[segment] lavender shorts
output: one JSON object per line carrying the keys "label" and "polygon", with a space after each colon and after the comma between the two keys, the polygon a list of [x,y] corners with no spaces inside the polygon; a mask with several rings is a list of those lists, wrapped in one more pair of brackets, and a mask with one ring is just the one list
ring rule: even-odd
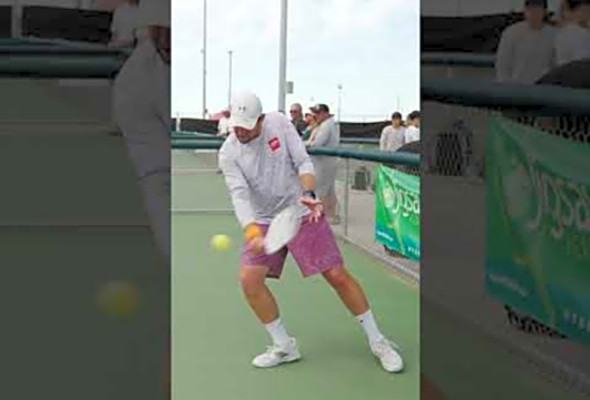
{"label": "lavender shorts", "polygon": [[[241,265],[246,268],[256,266],[262,266],[270,268],[267,277],[272,278],[280,278],[288,252],[292,254],[304,277],[322,273],[333,268],[341,268],[343,264],[343,259],[332,229],[324,216],[316,223],[309,222],[308,217],[304,217],[301,227],[297,235],[286,247],[271,255],[262,254],[258,255],[253,254],[249,245],[244,247],[241,259]],[[259,224],[265,235],[269,225]]]}

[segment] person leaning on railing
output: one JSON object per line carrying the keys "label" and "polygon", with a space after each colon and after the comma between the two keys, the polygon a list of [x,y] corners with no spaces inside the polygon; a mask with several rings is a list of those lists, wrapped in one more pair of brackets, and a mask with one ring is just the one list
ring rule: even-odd
{"label": "person leaning on railing", "polygon": [[[316,174],[317,185],[316,190],[318,196],[324,205],[326,214],[333,224],[337,224],[341,221],[337,212],[338,203],[335,190],[335,184],[338,166],[337,162],[337,158],[326,156],[312,156],[312,160]],[[338,124],[326,104],[318,104],[310,109],[316,119],[318,124],[313,133],[308,145],[308,147],[338,147],[340,140],[340,129]]]}

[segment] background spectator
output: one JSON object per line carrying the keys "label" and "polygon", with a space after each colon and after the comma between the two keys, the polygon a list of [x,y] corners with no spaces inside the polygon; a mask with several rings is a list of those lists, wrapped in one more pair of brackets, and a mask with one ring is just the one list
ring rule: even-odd
{"label": "background spectator", "polygon": [[559,29],[567,24],[568,24],[571,19],[571,13],[569,9],[567,4],[567,0],[562,0],[560,4],[559,13],[555,24]]}
{"label": "background spectator", "polygon": [[[337,171],[337,158],[326,156],[311,156],[316,175],[316,193],[324,205],[326,214],[333,224],[338,224],[341,220],[337,214],[337,208],[338,204],[335,189],[335,183]],[[340,129],[334,118],[330,113],[329,107],[325,104],[318,104],[310,109],[318,122],[318,126],[315,130],[309,143],[309,147],[338,147],[340,140]]]}
{"label": "background spectator", "polygon": [[408,115],[408,126],[405,130],[405,144],[407,144],[416,141],[420,141],[420,115],[419,111],[414,111]]}
{"label": "background spectator", "polygon": [[218,131],[217,136],[223,137],[227,137],[231,132],[231,129],[229,123],[230,113],[229,109],[226,109],[222,111],[222,117],[219,119],[218,124]]}
{"label": "background spectator", "polygon": [[309,146],[309,142],[312,138],[316,128],[317,128],[318,124],[317,120],[314,114],[310,112],[309,112],[305,114],[305,122],[307,126],[302,136],[302,140],[307,143],[305,144]]}
{"label": "background spectator", "polygon": [[405,128],[403,125],[403,118],[400,112],[394,112],[392,115],[392,124],[385,127],[382,131],[380,139],[380,150],[385,151],[389,151],[393,152],[398,150],[405,142]]}
{"label": "background spectator", "polygon": [[568,16],[562,27],[558,30],[555,41],[555,55],[557,65],[564,65],[573,61],[590,58],[590,30],[588,26],[590,18],[590,0],[567,0],[564,2],[565,10]]}
{"label": "background spectator", "polygon": [[291,121],[295,127],[298,132],[301,137],[307,128],[307,124],[303,117],[301,104],[295,103],[291,106],[290,111]]}
{"label": "background spectator", "polygon": [[111,39],[109,45],[110,47],[119,48],[133,48],[140,39],[147,37],[147,30],[139,28],[139,0],[126,0],[116,8],[113,14],[111,25]]}
{"label": "background spectator", "polygon": [[503,82],[533,83],[551,69],[554,63],[554,52],[555,29],[547,21],[547,0],[525,0],[524,16],[525,20],[508,27],[502,34],[496,57],[496,80]]}

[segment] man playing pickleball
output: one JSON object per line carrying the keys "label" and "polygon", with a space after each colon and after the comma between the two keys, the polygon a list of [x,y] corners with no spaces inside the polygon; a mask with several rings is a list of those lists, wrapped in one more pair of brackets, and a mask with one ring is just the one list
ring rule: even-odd
{"label": "man playing pickleball", "polygon": [[[394,345],[380,331],[361,287],[345,268],[342,256],[333,233],[323,213],[323,207],[314,194],[315,180],[313,165],[296,130],[286,116],[278,112],[262,113],[262,106],[258,97],[251,93],[243,93],[232,101],[230,123],[233,131],[220,149],[219,163],[232,199],[236,215],[244,231],[246,243],[241,258],[240,280],[247,301],[270,335],[273,343],[266,352],[254,358],[253,365],[260,368],[269,368],[301,358],[295,339],[288,334],[282,322],[276,301],[265,282],[267,278],[280,278],[287,254],[292,254],[304,277],[322,274],[360,324],[367,336],[371,350],[380,361],[384,369],[390,372],[400,372],[403,368],[403,362]],[[273,217],[286,207],[297,204],[302,220],[301,227],[297,235],[285,248],[274,254],[264,254],[264,236]]]}

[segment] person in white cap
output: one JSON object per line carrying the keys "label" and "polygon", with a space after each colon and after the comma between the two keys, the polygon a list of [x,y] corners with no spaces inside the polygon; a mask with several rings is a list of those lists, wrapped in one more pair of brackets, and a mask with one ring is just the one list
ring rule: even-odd
{"label": "person in white cap", "polygon": [[[260,99],[252,93],[242,93],[232,101],[230,123],[234,131],[224,143],[220,151],[219,163],[232,199],[236,216],[244,231],[245,243],[241,258],[240,275],[241,285],[247,301],[269,334],[273,343],[266,352],[254,358],[253,365],[259,368],[271,368],[281,364],[299,360],[301,356],[295,339],[287,333],[279,314],[279,310],[274,297],[266,284],[266,278],[280,278],[288,252],[292,254],[304,277],[321,274],[332,287],[348,309],[360,324],[367,336],[370,348],[387,372],[400,372],[403,368],[403,362],[394,345],[380,331],[363,290],[355,279],[347,270],[334,235],[323,213],[323,205],[316,199],[314,166],[296,129],[287,116],[279,112],[263,113]],[[264,237],[272,219],[287,206],[296,206],[302,221],[301,227],[294,239],[282,249],[272,255],[264,252]]]}
{"label": "person in white cap", "polygon": [[142,42],[137,46],[120,71],[115,81],[113,98],[115,117],[122,131],[132,161],[137,172],[139,185],[142,191],[145,204],[156,240],[165,262],[170,258],[169,216],[170,202],[170,133],[172,122],[170,111],[170,2],[165,0],[143,0],[140,4],[139,26],[147,28],[150,39]]}

